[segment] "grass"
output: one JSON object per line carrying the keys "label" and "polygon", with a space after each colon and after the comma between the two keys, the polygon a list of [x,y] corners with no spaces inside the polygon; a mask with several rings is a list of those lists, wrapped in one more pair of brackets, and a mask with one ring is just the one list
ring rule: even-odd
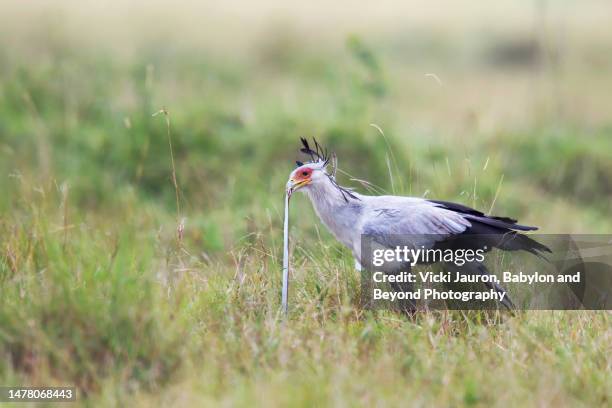
{"label": "grass", "polygon": [[[390,192],[458,201],[542,227],[543,232],[607,233],[611,230],[610,209],[612,123],[604,104],[578,104],[574,101],[601,100],[609,80],[596,73],[612,67],[605,38],[578,30],[582,54],[599,56],[594,65],[582,65],[579,51],[567,52],[562,70],[517,60],[505,67],[504,47],[494,35],[482,41],[469,37],[469,48],[443,31],[389,34],[345,35],[342,43],[316,47],[297,36],[264,36],[244,55],[238,46],[222,53],[169,37],[163,44],[144,41],[126,54],[123,49],[85,47],[86,40],[60,25],[32,25],[32,42],[0,44],[0,126],[0,378],[1,384],[38,385],[76,384],[82,405],[299,405],[589,406],[610,404],[612,331],[609,312],[522,312],[514,316],[473,313],[421,313],[412,320],[390,312],[368,312],[359,308],[359,279],[349,254],[323,229],[304,197],[292,199],[293,268],[290,318],[284,322],[280,314],[283,186],[298,154],[298,136],[314,135],[338,154],[340,169]],[[533,94],[520,91],[531,80],[538,85]],[[364,189],[341,173],[341,182]],[[163,106],[169,115],[151,116]],[[424,73],[436,73],[441,85]],[[177,228],[185,223],[177,246]],[[432,45],[428,52],[416,43]]]}

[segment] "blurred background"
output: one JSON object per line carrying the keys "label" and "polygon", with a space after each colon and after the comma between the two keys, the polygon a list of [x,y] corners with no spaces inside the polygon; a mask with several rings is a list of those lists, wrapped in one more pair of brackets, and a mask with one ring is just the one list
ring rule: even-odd
{"label": "blurred background", "polygon": [[[265,303],[268,317],[275,311],[278,258],[280,254],[284,184],[299,155],[299,136],[314,136],[339,156],[340,183],[369,192],[351,177],[370,181],[379,191],[457,201],[491,213],[519,218],[524,224],[540,226],[543,233],[606,233],[612,230],[612,76],[612,3],[605,0],[571,1],[522,0],[476,1],[257,1],[4,1],[0,16],[0,266],[0,281],[3,285],[0,338],[9,358],[0,372],[4,378],[69,378],[88,391],[102,388],[99,376],[120,371],[116,378],[133,378],[136,384],[152,384],[171,375],[183,355],[180,346],[188,327],[223,326],[234,279],[254,279],[251,296],[241,295],[236,314]],[[316,286],[329,275],[307,275],[308,260],[322,253],[350,271],[350,258],[319,224],[305,197],[294,199],[292,235],[297,249],[296,284],[304,300],[313,293],[334,303],[333,291]],[[172,142],[179,193],[179,211],[172,179],[169,134]],[[196,296],[203,284],[209,290],[216,276],[218,291]],[[181,224],[185,226],[179,243],[174,241]],[[173,333],[163,325],[179,325]]]}
{"label": "blurred background", "polygon": [[[164,118],[150,116],[163,107],[170,113],[179,181],[189,218],[207,230],[209,250],[228,246],[249,227],[245,216],[281,205],[283,182],[297,157],[298,136],[315,136],[338,153],[341,167],[356,177],[368,180],[386,191],[464,201],[479,208],[517,215],[549,232],[609,232],[612,154],[609,74],[612,63],[612,37],[606,23],[611,7],[607,1],[537,1],[467,2],[451,6],[442,2],[384,1],[358,6],[349,2],[293,4],[280,1],[244,2],[88,2],[66,1],[8,2],[0,18],[2,171],[39,179],[46,177],[68,185],[74,198],[85,208],[101,208],[117,202],[128,188],[138,197],[172,209],[174,190],[169,178],[169,155]],[[3,182],[9,190],[15,181],[5,177]],[[5,210],[12,195],[4,194]],[[384,131],[387,143],[372,123]]]}

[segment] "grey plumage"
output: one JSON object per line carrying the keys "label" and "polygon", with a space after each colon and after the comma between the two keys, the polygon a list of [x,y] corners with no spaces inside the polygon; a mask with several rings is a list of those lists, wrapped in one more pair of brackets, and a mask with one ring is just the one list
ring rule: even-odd
{"label": "grey plumage", "polygon": [[[361,237],[366,234],[383,247],[393,248],[398,245],[411,244],[428,248],[449,246],[475,246],[483,244],[478,239],[489,239],[485,244],[505,250],[525,250],[540,256],[549,249],[517,231],[532,231],[538,228],[517,224],[513,218],[488,216],[481,212],[459,204],[413,197],[391,196],[372,196],[360,194],[340,186],[326,169],[329,159],[326,152],[315,142],[316,150],[311,149],[303,138],[303,152],[310,154],[313,161],[298,167],[290,174],[289,193],[299,189],[308,195],[318,216],[335,238],[351,250],[357,266],[361,265]],[[406,240],[408,236],[414,236],[419,242],[397,242],[398,239]],[[306,168],[309,172],[308,176],[304,176]]]}

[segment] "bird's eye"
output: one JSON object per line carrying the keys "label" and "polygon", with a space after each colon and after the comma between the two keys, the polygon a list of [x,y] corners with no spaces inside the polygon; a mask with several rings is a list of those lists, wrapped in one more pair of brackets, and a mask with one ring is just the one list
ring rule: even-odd
{"label": "bird's eye", "polygon": [[304,176],[308,176],[309,172],[308,174],[308,171],[303,171],[302,174]]}

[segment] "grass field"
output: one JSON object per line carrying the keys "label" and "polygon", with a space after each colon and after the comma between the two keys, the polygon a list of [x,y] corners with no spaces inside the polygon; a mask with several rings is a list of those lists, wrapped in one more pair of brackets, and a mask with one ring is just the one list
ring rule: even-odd
{"label": "grass field", "polygon": [[[262,405],[573,406],[609,406],[612,402],[612,316],[607,312],[521,312],[514,316],[473,313],[421,313],[412,320],[390,312],[370,312],[359,309],[359,279],[350,255],[320,224],[305,197],[296,197],[292,204],[293,267],[290,317],[285,323],[279,314],[284,184],[299,154],[298,137],[315,136],[338,154],[340,168],[356,178],[368,180],[386,192],[457,201],[541,227],[543,233],[609,233],[612,229],[612,76],[612,37],[606,35],[611,6],[604,1],[468,3],[448,9],[392,1],[366,6],[295,5],[268,0],[256,6],[183,3],[169,9],[164,3],[119,2],[104,6],[76,3],[8,4],[0,19],[0,236],[0,385],[77,385],[81,405],[126,406]],[[172,185],[171,138],[179,195]],[[368,192],[345,175],[339,181]]]}

